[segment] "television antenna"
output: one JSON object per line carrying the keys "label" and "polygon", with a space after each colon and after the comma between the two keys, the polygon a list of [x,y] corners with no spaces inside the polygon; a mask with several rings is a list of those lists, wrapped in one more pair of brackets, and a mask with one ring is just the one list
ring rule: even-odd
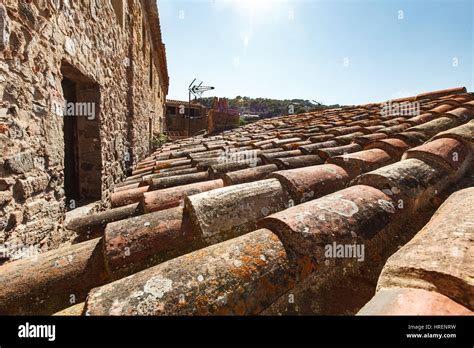
{"label": "television antenna", "polygon": [[203,86],[203,82],[195,78],[191,83],[188,88],[190,94],[191,94],[197,99],[201,97],[204,92],[215,89],[214,87],[210,86]]}
{"label": "television antenna", "polygon": [[190,123],[191,117],[190,113],[191,107],[191,95],[195,96],[194,97],[194,100],[201,98],[203,93],[216,88],[212,86],[203,86],[203,81],[199,80],[196,78],[193,80],[188,87],[188,113],[187,117],[188,119],[187,136],[189,136],[190,130]]}

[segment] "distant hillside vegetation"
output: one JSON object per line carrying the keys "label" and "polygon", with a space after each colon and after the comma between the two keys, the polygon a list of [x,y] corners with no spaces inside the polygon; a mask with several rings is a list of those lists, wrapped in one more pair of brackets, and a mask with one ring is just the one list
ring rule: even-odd
{"label": "distant hillside vegetation", "polygon": [[[329,106],[323,105],[313,100],[313,101],[299,99],[285,100],[281,100],[265,98],[252,98],[238,96],[234,98],[228,98],[229,107],[239,110],[240,114],[256,114],[263,118],[269,118],[277,116],[287,115],[292,113],[291,108],[294,114],[299,114],[312,111],[322,110],[322,109],[339,107],[339,105],[331,105]],[[213,97],[199,98],[199,102],[208,108],[212,108]]]}

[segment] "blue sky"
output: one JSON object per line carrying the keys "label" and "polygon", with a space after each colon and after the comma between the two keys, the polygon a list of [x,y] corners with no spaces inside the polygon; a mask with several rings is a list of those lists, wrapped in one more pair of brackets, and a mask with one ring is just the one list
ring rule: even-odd
{"label": "blue sky", "polygon": [[243,96],[283,99],[299,98],[319,101],[325,104],[357,104],[381,101],[440,89],[463,86],[474,92],[474,0],[403,1],[377,0],[329,1],[297,0],[158,0],[163,38],[166,47],[170,84],[168,99],[187,99],[187,86],[194,77],[203,80],[205,85],[216,86],[215,90],[204,95],[228,97]]}

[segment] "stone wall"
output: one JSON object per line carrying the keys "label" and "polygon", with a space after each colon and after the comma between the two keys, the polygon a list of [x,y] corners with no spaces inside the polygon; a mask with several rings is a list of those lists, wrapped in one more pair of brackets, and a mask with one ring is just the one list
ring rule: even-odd
{"label": "stone wall", "polygon": [[[65,116],[61,115],[65,99],[62,83],[65,76],[77,83],[76,100],[95,104],[94,118],[77,117],[78,143],[75,148],[80,154],[78,173],[81,181],[80,193],[88,198],[100,197],[102,209],[109,206],[110,194],[115,184],[121,180],[128,169],[149,151],[151,134],[162,130],[164,102],[167,91],[168,78],[160,64],[165,64],[156,51],[156,23],[149,23],[148,12],[151,2],[135,0],[33,0],[2,0],[0,7],[0,244],[32,245],[42,250],[50,249],[70,240],[71,236],[62,229],[67,207],[71,208],[76,202],[66,201],[64,186],[64,162],[73,155],[66,153],[64,125]],[[99,192],[92,192],[97,185]]]}
{"label": "stone wall", "polygon": [[215,97],[213,103],[213,108],[209,111],[207,121],[207,130],[209,134],[212,134],[238,127],[239,125],[239,120],[240,116],[238,111],[234,109],[229,109],[227,101],[225,98],[220,98]]}

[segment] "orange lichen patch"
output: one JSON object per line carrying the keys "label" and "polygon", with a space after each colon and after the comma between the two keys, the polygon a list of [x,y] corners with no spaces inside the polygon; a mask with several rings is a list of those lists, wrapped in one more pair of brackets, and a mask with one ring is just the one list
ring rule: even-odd
{"label": "orange lichen patch", "polygon": [[8,125],[4,124],[0,124],[0,133],[4,134],[8,132],[9,130],[9,129]]}

